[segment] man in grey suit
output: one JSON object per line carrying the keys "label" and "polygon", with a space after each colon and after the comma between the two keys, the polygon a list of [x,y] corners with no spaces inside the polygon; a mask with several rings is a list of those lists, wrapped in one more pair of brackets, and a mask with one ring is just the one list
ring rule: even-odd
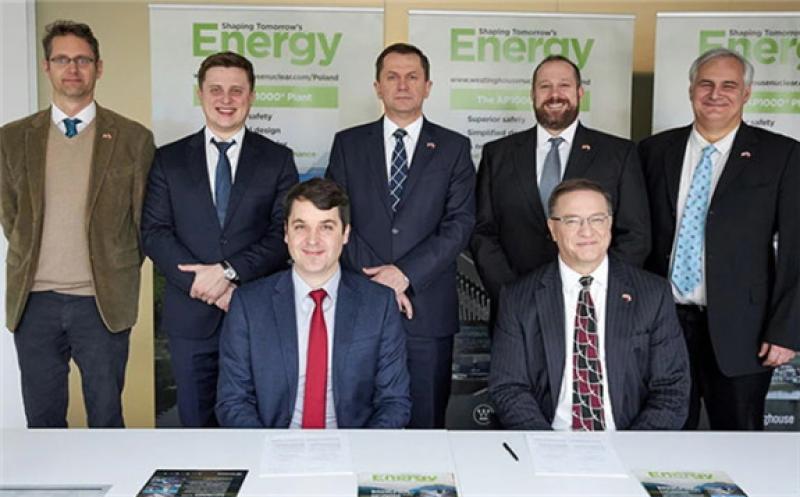
{"label": "man in grey suit", "polygon": [[634,430],[679,429],[686,418],[690,388],[687,352],[671,298],[670,287],[665,280],[608,256],[611,239],[612,212],[610,196],[597,184],[584,178],[564,181],[555,188],[549,200],[549,230],[558,247],[558,261],[550,263],[501,290],[498,316],[494,334],[489,391],[501,423],[508,429],[603,430],[626,429]]}

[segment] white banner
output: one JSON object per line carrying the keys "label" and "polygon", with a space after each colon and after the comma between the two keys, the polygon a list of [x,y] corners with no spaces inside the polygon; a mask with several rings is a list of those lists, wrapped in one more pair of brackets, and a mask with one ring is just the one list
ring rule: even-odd
{"label": "white banner", "polygon": [[248,58],[254,65],[256,77],[256,96],[247,124],[250,129],[292,148],[301,176],[320,175],[327,164],[330,147],[335,131],[378,117],[380,108],[373,92],[374,60],[383,47],[383,9],[366,9],[238,6],[150,5],[150,23],[152,80],[153,130],[158,144],[164,144],[199,130],[204,121],[196,96],[197,72],[203,59],[213,53],[230,50]]}
{"label": "white banner", "polygon": [[432,92],[426,104],[426,115],[435,121],[469,136],[473,144],[473,159],[478,163],[483,144],[535,125],[530,94],[532,70],[546,56],[556,54],[566,56],[580,67],[585,94],[580,104],[580,119],[584,124],[616,135],[628,137],[630,133],[630,112],[634,16],[514,13],[508,12],[450,12],[417,10],[409,12],[409,39],[426,53],[431,61]]}
{"label": "white banner", "polygon": [[693,119],[688,93],[689,83],[688,74],[691,63],[702,53],[713,48],[729,48],[741,54],[753,64],[755,71],[751,97],[745,108],[744,120],[750,124],[800,138],[800,12],[744,13],[658,13],[657,19],[653,123],[653,133],[690,123]]}

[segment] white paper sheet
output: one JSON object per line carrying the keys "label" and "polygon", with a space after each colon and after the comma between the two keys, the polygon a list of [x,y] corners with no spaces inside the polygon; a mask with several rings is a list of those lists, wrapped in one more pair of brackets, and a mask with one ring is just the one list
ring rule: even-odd
{"label": "white paper sheet", "polygon": [[532,433],[526,435],[529,450],[533,460],[535,475],[542,476],[567,475],[572,476],[612,477],[629,477],[628,473],[606,435],[601,433],[588,434],[584,437],[577,438],[565,435]]}
{"label": "white paper sheet", "polygon": [[349,440],[344,434],[323,431],[291,430],[287,432],[267,434],[261,464],[260,476],[271,476],[336,474],[353,473],[352,461]]}

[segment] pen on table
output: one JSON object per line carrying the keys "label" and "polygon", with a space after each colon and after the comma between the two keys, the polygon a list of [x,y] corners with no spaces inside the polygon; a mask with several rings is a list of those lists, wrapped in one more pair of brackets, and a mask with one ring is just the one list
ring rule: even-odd
{"label": "pen on table", "polygon": [[513,459],[518,463],[519,459],[517,455],[506,442],[503,442],[502,445],[505,450],[510,454]]}

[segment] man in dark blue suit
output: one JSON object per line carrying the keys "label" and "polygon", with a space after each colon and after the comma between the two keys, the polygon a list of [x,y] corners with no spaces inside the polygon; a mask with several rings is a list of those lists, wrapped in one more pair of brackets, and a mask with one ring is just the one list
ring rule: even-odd
{"label": "man in dark blue suit", "polygon": [[415,46],[399,43],[387,47],[377,58],[375,89],[384,106],[385,115],[377,121],[339,132],[334,139],[327,175],[346,189],[353,207],[352,232],[343,257],[344,265],[394,290],[400,309],[404,312],[413,405],[410,428],[443,428],[451,378],[453,336],[458,330],[458,303],[456,289],[456,257],[467,245],[474,223],[474,195],[475,173],[470,153],[470,142],[466,137],[432,123],[423,117],[422,106],[430,91],[428,58]]}
{"label": "man in dark blue suit", "polygon": [[235,286],[265,276],[285,267],[288,254],[281,238],[284,194],[299,181],[291,150],[246,129],[244,124],[254,97],[254,74],[252,64],[238,54],[226,52],[210,56],[200,65],[198,94],[207,125],[201,131],[158,149],[151,169],[142,216],[142,234],[144,251],[166,277],[161,326],[168,334],[172,366],[177,386],[179,415],[185,427],[215,426],[214,408],[218,370],[219,327]]}
{"label": "man in dark blue suit", "polygon": [[296,186],[287,194],[286,207],[285,240],[294,263],[292,268],[245,286],[235,292],[222,330],[217,412],[220,425],[234,427],[297,428],[402,428],[407,424],[410,414],[409,378],[406,363],[405,333],[392,291],[346,270],[340,270],[339,258],[350,234],[348,198],[343,190],[331,180],[316,178]]}
{"label": "man in dark blue suit", "polygon": [[558,261],[547,264],[504,288],[501,292],[493,344],[489,391],[501,423],[508,429],[603,430],[623,429],[630,430],[680,429],[688,411],[690,380],[687,352],[671,297],[669,285],[665,280],[607,255],[612,227],[611,197],[599,184],[583,179],[570,179],[556,187],[549,200],[549,230],[558,247]]}

